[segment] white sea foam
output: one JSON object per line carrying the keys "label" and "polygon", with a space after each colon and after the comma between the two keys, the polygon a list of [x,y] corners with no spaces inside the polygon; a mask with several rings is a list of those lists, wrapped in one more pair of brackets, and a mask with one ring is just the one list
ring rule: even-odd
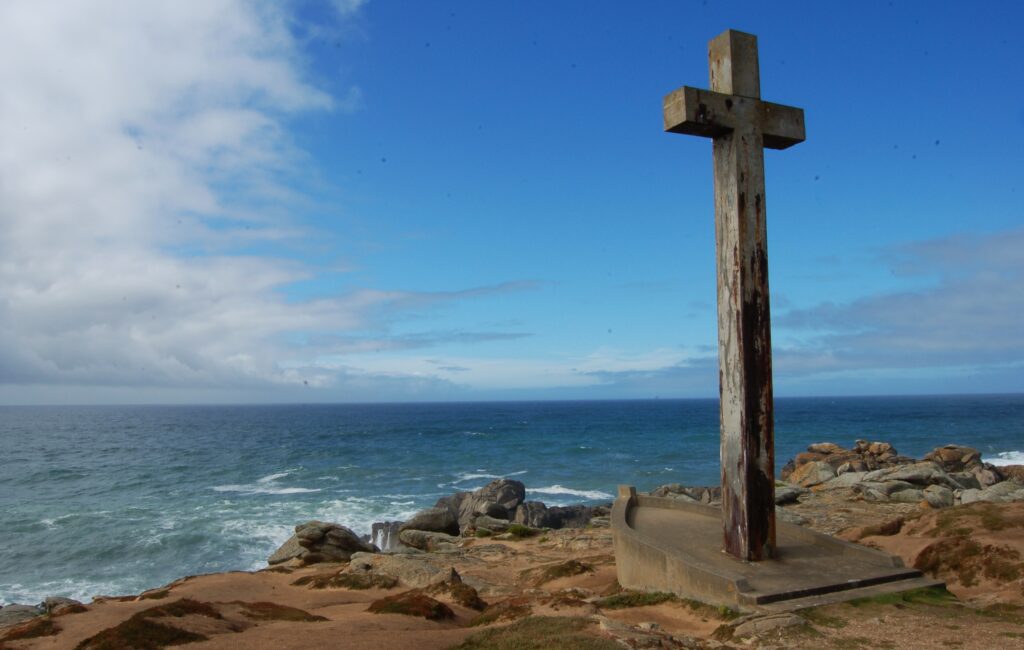
{"label": "white sea foam", "polygon": [[237,484],[233,485],[223,485],[211,487],[213,490],[219,492],[230,492],[248,495],[263,494],[278,495],[282,495],[320,492],[320,489],[296,487],[280,487],[254,484],[240,485]]}
{"label": "white sea foam", "polygon": [[480,479],[495,479],[502,478],[502,476],[488,473],[464,473],[457,475],[456,479],[452,482],[453,484],[458,483]]}
{"label": "white sea foam", "polygon": [[290,474],[294,471],[293,470],[289,470],[283,472],[271,474],[272,475],[265,476],[257,480],[257,483],[262,484],[273,482]]}
{"label": "white sea foam", "polygon": [[997,466],[1020,465],[1024,465],[1024,452],[1020,451],[1008,451],[997,454],[996,457],[986,459],[987,462]]}
{"label": "white sea foam", "polygon": [[[452,485],[464,482],[481,479],[499,479],[526,474],[529,470],[524,470],[503,474],[496,474],[490,473],[485,469],[478,469],[473,472],[461,473],[456,475],[456,479],[452,481]],[[439,484],[438,487],[443,487],[445,484]]]}
{"label": "white sea foam", "polygon": [[527,488],[526,492],[531,493],[553,495],[558,495],[562,494],[594,500],[605,499],[612,499],[613,495],[597,490],[582,490],[564,487],[556,484],[552,486],[537,488]]}

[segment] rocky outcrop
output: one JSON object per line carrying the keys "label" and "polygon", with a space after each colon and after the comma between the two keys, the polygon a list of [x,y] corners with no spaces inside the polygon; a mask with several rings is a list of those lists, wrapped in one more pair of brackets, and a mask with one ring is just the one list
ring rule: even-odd
{"label": "rocky outcrop", "polygon": [[[801,467],[809,463],[825,463],[838,475],[848,472],[865,472],[905,464],[913,463],[914,459],[898,455],[897,451],[891,444],[884,442],[871,442],[858,439],[852,449],[847,449],[830,442],[817,443],[808,446],[807,451],[799,454],[785,465],[780,472],[780,478],[795,483],[799,483],[790,476]],[[819,464],[817,472],[822,472]]]}
{"label": "rocky outcrop", "polygon": [[700,503],[707,505],[719,505],[721,502],[721,489],[719,486],[707,487],[699,486],[697,487],[685,486],[676,483],[663,485],[656,488],[649,493],[651,496],[675,498],[691,502]]}
{"label": "rocky outcrop", "polygon": [[399,534],[400,541],[407,546],[425,551],[450,550],[456,548],[460,538],[452,536],[439,532],[434,532],[412,529],[401,530]]}
{"label": "rocky outcrop", "polygon": [[307,565],[322,562],[348,562],[354,552],[376,552],[377,548],[365,542],[351,530],[339,524],[310,521],[295,527],[295,534],[288,540],[269,558],[268,563],[272,565],[279,564],[293,559]]}
{"label": "rocky outcrop", "polygon": [[344,572],[358,574],[380,574],[394,577],[404,585],[415,588],[421,588],[445,581],[450,573],[450,563],[446,567],[436,558],[444,557],[426,553],[411,554],[377,554],[357,553],[352,556],[351,562]]}
{"label": "rocky outcrop", "polygon": [[845,449],[832,443],[820,443],[812,445],[784,466],[782,474],[792,484],[815,490],[851,490],[866,501],[925,504],[932,508],[942,508],[979,501],[998,502],[1024,500],[1024,484],[1008,479],[1000,468],[984,462],[976,449],[957,445],[947,445],[931,450],[921,461],[898,455],[889,443],[858,441],[853,449]]}
{"label": "rocky outcrop", "polygon": [[4,627],[21,623],[46,613],[46,610],[39,606],[35,606],[18,604],[11,604],[6,606],[0,607],[0,627]]}
{"label": "rocky outcrop", "polygon": [[1010,479],[983,489],[970,489],[962,491],[959,495],[960,502],[965,504],[977,502],[1004,503],[1014,501],[1024,501],[1024,483],[1014,479]]}
{"label": "rocky outcrop", "polygon": [[410,530],[417,530],[442,533],[455,536],[459,535],[460,527],[456,515],[446,507],[434,507],[420,511],[409,520],[400,526],[399,531]]}
{"label": "rocky outcrop", "polygon": [[583,528],[589,523],[594,515],[594,509],[583,505],[546,507],[542,502],[530,501],[522,504],[517,508],[513,521],[533,528],[549,528],[553,529],[570,528]]}
{"label": "rocky outcrop", "polygon": [[838,476],[836,470],[831,464],[823,460],[813,460],[797,466],[786,478],[790,482],[806,488],[824,483]]}
{"label": "rocky outcrop", "polygon": [[[421,511],[400,527],[400,531],[415,530],[442,533],[453,536],[469,534],[479,527],[494,531],[505,528],[515,518],[518,508],[525,502],[525,486],[522,482],[506,479],[498,479],[472,492],[461,492],[439,499],[435,506]],[[483,520],[479,526],[477,521]]]}
{"label": "rocky outcrop", "polygon": [[980,452],[976,449],[968,447],[950,444],[937,448],[925,455],[924,460],[935,463],[948,473],[955,475],[963,475],[965,480],[972,476],[979,484],[978,488],[983,489],[1004,481],[1008,478],[998,467],[982,461]]}
{"label": "rocky outcrop", "polygon": [[525,501],[525,487],[522,482],[508,479],[498,479],[471,493],[460,501],[458,519],[459,528],[463,530],[474,528],[476,517],[485,516],[508,521],[514,517],[517,507]]}

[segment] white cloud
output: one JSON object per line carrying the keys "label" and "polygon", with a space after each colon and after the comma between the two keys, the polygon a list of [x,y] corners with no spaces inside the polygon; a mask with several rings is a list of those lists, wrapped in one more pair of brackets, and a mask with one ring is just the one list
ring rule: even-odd
{"label": "white cloud", "polygon": [[1006,366],[1024,364],[1024,327],[1020,327],[1024,308],[1024,228],[983,235],[960,235],[908,244],[895,251],[889,261],[895,273],[938,278],[927,288],[871,295],[842,305],[826,303],[810,309],[794,310],[776,319],[776,325],[789,331],[810,333],[806,340],[782,351],[778,370],[795,374],[862,369],[960,368],[973,373],[986,366],[993,371]]}
{"label": "white cloud", "polygon": [[[283,5],[226,0],[127,3],[112,1],[49,3],[9,0],[0,6],[0,199],[0,384],[243,385],[247,382],[296,381],[277,361],[288,356],[280,335],[302,329],[341,329],[359,326],[370,308],[393,299],[387,295],[358,295],[303,304],[286,303],[278,289],[310,274],[310,270],[282,260],[238,255],[237,241],[286,238],[300,229],[277,215],[290,193],[286,180],[302,159],[283,126],[283,119],[302,111],[356,108],[360,94],[355,87],[338,103],[305,80]],[[271,207],[263,212],[248,208],[259,201]],[[360,3],[348,3],[348,14]]]}

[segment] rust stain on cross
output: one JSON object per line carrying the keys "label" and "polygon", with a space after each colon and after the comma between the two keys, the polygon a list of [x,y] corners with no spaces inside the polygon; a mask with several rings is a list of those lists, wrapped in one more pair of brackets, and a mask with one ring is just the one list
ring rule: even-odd
{"label": "rust stain on cross", "polygon": [[710,91],[685,86],[665,96],[663,106],[665,131],[712,138],[713,143],[718,307],[722,505],[724,550],[739,559],[753,561],[771,558],[775,550],[774,436],[771,347],[763,148],[784,149],[805,140],[803,109],[761,101],[756,36],[728,29],[709,43]]}

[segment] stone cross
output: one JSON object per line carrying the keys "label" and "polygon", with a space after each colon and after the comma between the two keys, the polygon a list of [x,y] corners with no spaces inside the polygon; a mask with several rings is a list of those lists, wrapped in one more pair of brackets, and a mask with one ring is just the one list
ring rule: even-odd
{"label": "stone cross", "polygon": [[718,311],[722,504],[724,551],[749,562],[773,557],[775,545],[773,405],[763,148],[784,149],[805,140],[803,110],[761,101],[756,36],[728,29],[709,43],[710,92],[685,86],[665,96],[663,106],[665,131],[713,138]]}

